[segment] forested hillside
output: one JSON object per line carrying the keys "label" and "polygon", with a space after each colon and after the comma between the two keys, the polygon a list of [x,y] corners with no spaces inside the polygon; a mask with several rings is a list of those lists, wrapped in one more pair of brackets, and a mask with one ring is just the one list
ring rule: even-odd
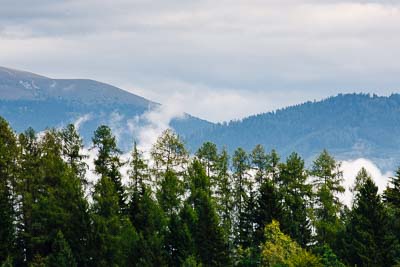
{"label": "forested hillside", "polygon": [[[345,190],[339,164],[327,151],[321,151],[308,170],[301,155],[294,152],[282,159],[275,150],[266,152],[261,144],[247,151],[233,143],[231,156],[226,150],[218,150],[215,144],[208,142],[201,145],[191,158],[179,137],[170,130],[166,130],[149,151],[140,151],[134,143],[129,161],[123,161],[114,135],[108,125],[99,126],[92,135],[92,149],[98,153],[93,162],[98,180],[92,181],[88,179],[82,140],[72,123],[61,130],[48,130],[39,136],[31,128],[17,136],[5,119],[0,118],[0,264],[6,266],[248,266],[393,266],[400,261],[400,169],[382,195],[365,169],[361,169],[352,188],[353,200],[351,207],[344,206],[337,196]],[[127,182],[122,177],[122,167],[129,167]]]}
{"label": "forested hillside", "polygon": [[398,137],[400,133],[400,95],[394,94],[388,97],[364,94],[346,94],[328,98],[322,101],[305,103],[271,112],[248,117],[242,120],[217,125],[192,136],[187,141],[190,147],[196,148],[204,142],[209,141],[216,143],[221,147],[225,145],[232,151],[237,145],[249,150],[257,144],[261,144],[268,149],[278,149],[285,157],[295,150],[308,160],[316,156],[318,152],[325,148],[341,159],[365,157],[371,159],[384,169],[393,169],[400,160],[400,141]]}
{"label": "forested hillside", "polygon": [[[134,123],[136,128],[148,123],[142,116],[145,112],[150,112],[160,107],[159,104],[111,85],[89,79],[54,79],[23,71],[0,67],[0,115],[10,121],[16,131],[21,132],[30,126],[41,132],[48,127],[60,127],[81,120],[80,130],[85,142],[90,143],[91,136],[97,125],[104,124],[112,125],[114,129],[119,128],[119,144],[123,150],[130,149],[134,136],[128,125]],[[182,119],[174,118],[171,122],[171,126],[178,131],[180,135],[187,136],[211,125],[211,123],[183,113]]]}

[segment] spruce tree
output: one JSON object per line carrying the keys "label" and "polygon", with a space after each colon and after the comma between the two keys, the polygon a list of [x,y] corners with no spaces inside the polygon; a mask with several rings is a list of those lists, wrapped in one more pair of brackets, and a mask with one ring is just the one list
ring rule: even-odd
{"label": "spruce tree", "polygon": [[129,260],[135,258],[130,254],[135,251],[136,243],[138,238],[132,225],[126,217],[119,212],[119,197],[115,188],[114,182],[107,176],[102,176],[95,186],[95,190],[93,194],[92,216],[94,233],[92,241],[92,261],[91,265],[96,266],[126,266]]}
{"label": "spruce tree", "polygon": [[175,172],[179,177],[185,171],[188,160],[188,153],[186,150],[184,145],[179,136],[178,136],[171,130],[167,128],[158,138],[156,142],[153,146],[151,150],[151,155],[154,162],[154,171],[157,179],[163,176],[167,172]]}
{"label": "spruce tree", "polygon": [[258,186],[260,186],[267,177],[267,170],[269,162],[269,158],[265,151],[264,147],[261,145],[257,145],[253,150],[251,154],[251,160],[252,166],[256,171],[255,177],[255,181],[256,181]]}
{"label": "spruce tree", "polygon": [[283,211],[281,199],[282,197],[280,193],[271,180],[264,180],[259,189],[258,197],[257,202],[257,207],[255,215],[255,222],[256,226],[255,237],[255,244],[259,244],[264,241],[264,230],[265,226],[275,220],[279,222],[283,220]]}
{"label": "spruce tree", "polygon": [[77,131],[77,130],[73,124],[69,124],[64,128],[62,129],[60,133],[62,141],[62,149],[63,155],[67,162],[74,172],[76,176],[80,178],[84,186],[88,183],[85,178],[86,171],[88,167],[84,161],[88,156],[81,153],[83,146],[83,140]]}
{"label": "spruce tree", "polygon": [[6,121],[0,117],[0,263],[13,256],[15,245],[16,230],[14,224],[16,214],[14,209],[15,187],[15,180],[17,161],[18,148],[17,147],[16,138],[12,130]]}
{"label": "spruce tree", "polygon": [[234,205],[233,204],[233,189],[231,176],[229,172],[229,156],[226,150],[224,148],[218,157],[218,160],[216,166],[217,177],[216,180],[216,190],[214,199],[215,199],[217,213],[219,216],[223,231],[225,240],[229,243],[227,245],[231,250],[233,241],[232,231],[233,221],[232,215],[233,215],[232,209]]}
{"label": "spruce tree", "polygon": [[66,241],[61,231],[58,231],[56,236],[52,245],[52,251],[48,259],[48,266],[51,267],[76,267],[77,265],[69,245]]}
{"label": "spruce tree", "polygon": [[359,189],[356,193],[352,211],[350,213],[350,218],[346,226],[346,235],[345,239],[346,253],[346,260],[348,264],[360,266],[390,266],[394,264],[394,249],[396,245],[395,239],[388,228],[388,216],[380,197],[378,194],[378,189],[370,177],[360,185]]}
{"label": "spruce tree", "polygon": [[236,233],[235,240],[236,244],[241,247],[246,248],[250,246],[251,242],[251,230],[253,227],[252,223],[247,218],[249,210],[247,210],[249,201],[250,195],[249,189],[251,188],[251,183],[249,175],[249,171],[250,165],[249,158],[247,154],[242,148],[238,148],[234,153],[233,160],[233,166],[234,200],[234,208],[235,214],[234,223],[235,221],[234,228]]}
{"label": "spruce tree", "polygon": [[105,176],[109,177],[114,184],[116,190],[118,195],[118,199],[119,206],[121,211],[124,211],[126,207],[126,196],[124,187],[121,180],[122,179],[121,174],[119,170],[123,165],[120,158],[121,151],[117,148],[117,144],[115,136],[114,137],[111,130],[108,126],[102,125],[95,130],[92,140],[93,144],[93,148],[97,148],[98,152],[97,158],[94,160],[95,168],[95,172],[101,176]]}
{"label": "spruce tree", "polygon": [[310,173],[313,177],[313,184],[316,190],[314,211],[315,219],[314,223],[316,228],[317,235],[316,236],[318,242],[322,245],[327,244],[332,247],[336,240],[336,233],[338,232],[340,225],[339,214],[342,204],[339,199],[338,194],[344,193],[345,189],[342,185],[343,179],[343,175],[340,169],[340,164],[336,162],[334,159],[325,149],[314,162]]}
{"label": "spruce tree", "polygon": [[190,195],[188,199],[189,203],[193,206],[197,219],[192,234],[194,237],[197,254],[201,263],[205,266],[220,266],[228,264],[228,253],[223,231],[219,224],[219,220],[215,208],[214,204],[210,196],[210,182],[201,163],[195,160],[191,166],[189,173],[191,185]]}
{"label": "spruce tree", "polygon": [[279,185],[283,198],[284,204],[283,208],[284,212],[284,218],[282,224],[284,232],[289,234],[297,243],[304,247],[308,245],[311,240],[311,227],[308,214],[309,212],[309,205],[312,194],[312,187],[307,182],[308,177],[304,165],[304,161],[298,154],[294,152],[287,158],[286,163],[280,165]]}
{"label": "spruce tree", "polygon": [[213,175],[216,165],[218,159],[218,155],[217,146],[213,143],[209,142],[205,142],[198,150],[196,153],[196,156],[202,164],[206,170],[206,174],[211,178]]}

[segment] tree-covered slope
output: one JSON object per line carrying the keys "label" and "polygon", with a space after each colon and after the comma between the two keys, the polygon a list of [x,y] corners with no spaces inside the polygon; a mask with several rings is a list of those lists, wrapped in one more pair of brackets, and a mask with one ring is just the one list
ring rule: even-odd
{"label": "tree-covered slope", "polygon": [[[110,124],[119,135],[120,145],[125,149],[130,149],[135,132],[129,126],[133,124],[137,127],[146,123],[140,116],[144,113],[156,109],[161,105],[108,84],[92,80],[80,79],[53,79],[27,72],[0,67],[0,115],[7,119],[19,133],[29,127],[33,127],[36,131],[41,131],[48,127],[59,127],[71,122],[81,120],[80,131],[84,138],[85,142],[89,142],[94,130],[101,124]],[[200,129],[210,126],[209,122],[185,114],[183,118],[172,120],[171,125],[183,136],[187,136]]]}
{"label": "tree-covered slope", "polygon": [[309,102],[267,113],[251,116],[242,120],[217,125],[191,137],[187,140],[191,147],[197,147],[205,141],[212,141],[221,146],[226,146],[231,149],[236,146],[240,146],[248,150],[252,149],[256,144],[262,144],[268,149],[275,148],[284,155],[288,155],[291,151],[297,151],[308,159],[325,148],[341,158],[365,157],[376,160],[382,167],[388,167],[398,163],[400,159],[400,95],[394,94],[388,97],[364,94],[340,94],[340,95],[316,102]]}

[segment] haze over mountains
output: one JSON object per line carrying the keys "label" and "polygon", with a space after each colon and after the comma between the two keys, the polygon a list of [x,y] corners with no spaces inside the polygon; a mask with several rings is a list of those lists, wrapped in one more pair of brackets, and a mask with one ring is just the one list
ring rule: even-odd
{"label": "haze over mountains", "polygon": [[[27,72],[0,67],[0,115],[6,118],[17,132],[24,131],[27,127],[31,127],[38,131],[42,131],[48,127],[59,127],[72,122],[80,123],[80,131],[87,143],[89,142],[93,132],[99,124],[107,124],[114,128],[123,149],[129,149],[133,141],[132,128],[141,127],[149,123],[147,117],[142,115],[161,108],[160,104],[151,101],[108,84],[86,79],[53,79]],[[174,118],[170,123],[182,136],[192,135],[192,131],[197,131],[211,125],[209,122],[191,116],[187,114],[178,114],[180,118]]]}
{"label": "haze over mountains", "polygon": [[[393,169],[400,161],[400,95],[394,94],[388,97],[362,94],[340,95],[316,102],[309,102],[267,113],[256,115],[240,120],[219,124],[215,124],[186,114],[172,120],[170,124],[184,139],[192,152],[205,141],[211,141],[232,151],[239,145],[249,151],[257,144],[263,144],[267,150],[274,148],[284,157],[294,150],[310,161],[318,153],[325,148],[340,159],[351,159],[364,157],[372,160],[384,169]],[[119,137],[121,147],[127,150],[142,127],[151,123],[155,124],[164,116],[148,116],[153,112],[163,115],[161,105],[113,86],[92,80],[76,79],[53,79],[31,73],[4,68],[0,68],[0,115],[6,118],[16,131],[20,132],[30,126],[40,131],[48,127],[65,125],[70,122],[79,122],[81,132],[87,143],[97,125],[105,123],[110,125]],[[161,122],[161,127],[169,125],[169,117],[166,121]],[[169,114],[174,116],[179,114]]]}

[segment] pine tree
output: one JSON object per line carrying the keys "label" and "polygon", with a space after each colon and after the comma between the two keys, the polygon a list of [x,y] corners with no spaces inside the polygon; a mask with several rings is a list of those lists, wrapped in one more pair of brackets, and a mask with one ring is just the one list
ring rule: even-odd
{"label": "pine tree", "polygon": [[92,252],[93,266],[125,266],[129,260],[133,258],[130,254],[135,250],[135,245],[138,238],[134,229],[129,220],[119,212],[119,197],[115,188],[115,185],[108,176],[104,176],[97,182],[93,196],[92,215],[94,234],[92,242]]}
{"label": "pine tree", "polygon": [[70,247],[66,241],[61,231],[58,231],[56,236],[52,245],[52,251],[50,255],[49,254],[48,265],[50,267],[73,267],[77,266],[77,265],[71,250]]}
{"label": "pine tree", "polygon": [[12,130],[4,119],[0,117],[0,263],[13,256],[15,245],[16,230],[14,226],[15,217],[14,200],[15,195],[13,191],[15,190],[15,180],[18,149],[17,149],[16,138]]}
{"label": "pine tree", "polygon": [[[209,142],[205,142],[198,150],[196,153],[196,156],[198,159],[202,164],[206,170],[206,174],[211,178],[213,176],[218,158],[218,154],[217,147],[214,143]],[[211,183],[213,182],[212,180]]]}
{"label": "pine tree", "polygon": [[394,208],[400,211],[400,168],[398,168],[396,172],[396,175],[390,179],[390,182],[384,193],[384,198],[385,202],[389,204]]}
{"label": "pine tree", "polygon": [[256,170],[255,179],[257,183],[259,187],[267,177],[267,170],[269,162],[269,158],[265,151],[264,147],[261,145],[257,145],[253,150],[251,154],[251,159],[252,167]]}
{"label": "pine tree", "polygon": [[136,260],[136,266],[165,266],[167,263],[167,254],[164,248],[165,240],[164,242],[167,223],[162,210],[156,201],[152,197],[151,189],[147,186],[145,186],[142,194],[137,194],[138,198],[131,198],[129,213],[130,219],[137,232],[139,237],[136,248],[134,251]]}
{"label": "pine tree", "polygon": [[388,219],[386,211],[378,193],[378,188],[369,177],[360,186],[356,194],[355,199],[348,223],[346,227],[346,236],[345,240],[346,248],[346,260],[348,264],[360,266],[390,266],[394,264],[394,255],[395,240],[388,228]]}
{"label": "pine tree", "polygon": [[145,160],[144,160],[142,151],[138,150],[136,142],[134,142],[134,146],[131,155],[129,174],[130,182],[130,188],[132,193],[137,194],[143,194],[144,189],[145,191],[145,186],[146,186],[150,179],[149,170],[148,166]]}
{"label": "pine tree", "polygon": [[308,177],[304,165],[304,160],[296,153],[292,153],[287,159],[285,164],[280,164],[279,186],[283,197],[284,205],[283,207],[284,211],[284,217],[282,225],[284,232],[289,234],[297,243],[304,247],[308,245],[311,240],[311,227],[308,214],[309,204],[312,194],[312,190],[311,185],[307,184],[307,179]]}
{"label": "pine tree", "polygon": [[237,245],[245,248],[249,247],[251,243],[252,231],[253,226],[251,222],[246,218],[248,212],[253,212],[246,210],[248,206],[250,195],[249,188],[251,188],[251,182],[249,179],[249,174],[248,172],[250,167],[249,158],[246,152],[242,148],[238,148],[235,152],[233,158],[234,198],[235,218],[234,222],[235,222],[234,228],[236,233],[235,241]]}
{"label": "pine tree", "polygon": [[311,174],[313,177],[313,184],[316,189],[315,208],[314,206],[315,221],[314,223],[316,228],[317,234],[316,238],[320,245],[328,244],[332,247],[334,245],[336,238],[336,233],[338,232],[340,225],[339,214],[342,204],[338,198],[338,194],[344,193],[345,189],[342,185],[343,179],[342,171],[340,171],[340,164],[337,163],[334,158],[330,156],[328,152],[325,149],[314,162],[311,170]]}
{"label": "pine tree", "polygon": [[273,149],[269,155],[267,155],[267,158],[270,159],[266,162],[268,163],[267,168],[267,175],[270,180],[275,184],[279,184],[279,176],[280,166],[279,168],[280,161],[280,157],[277,152]]}
{"label": "pine tree", "polygon": [[233,197],[233,192],[232,181],[231,176],[229,172],[229,156],[226,150],[224,148],[218,157],[218,160],[216,166],[216,190],[214,198],[215,199],[217,215],[218,213],[224,234],[224,239],[228,242],[227,246],[231,249],[232,247],[232,228],[233,224],[232,220]]}
{"label": "pine tree", "polygon": [[396,172],[395,176],[391,177],[388,185],[383,194],[383,200],[386,205],[389,217],[389,224],[390,232],[395,236],[398,241],[397,246],[395,250],[396,258],[400,260],[400,246],[399,242],[400,238],[400,167]]}
{"label": "pine tree", "polygon": [[171,216],[178,213],[181,207],[181,198],[184,192],[183,183],[180,181],[175,173],[169,170],[168,170],[160,182],[160,188],[156,194],[158,202],[160,206],[167,216]]}
{"label": "pine tree", "polygon": [[167,128],[157,140],[153,146],[151,150],[151,155],[155,165],[154,171],[156,175],[156,179],[163,176],[166,172],[175,172],[179,177],[186,168],[186,165],[188,161],[188,153],[186,150],[184,145],[179,136],[178,136],[171,130]]}
{"label": "pine tree", "polygon": [[219,226],[219,221],[214,204],[210,196],[210,182],[200,162],[195,160],[191,166],[189,173],[191,185],[190,195],[188,199],[189,203],[193,206],[197,219],[193,231],[197,254],[201,263],[205,266],[221,266],[227,264],[228,256],[226,242],[224,239],[223,229]]}
{"label": "pine tree", "polygon": [[264,229],[266,225],[272,222],[272,220],[281,221],[283,220],[283,210],[281,200],[282,196],[272,181],[268,180],[264,180],[259,190],[257,202],[257,207],[255,217],[256,230],[255,233],[255,244],[259,244],[264,241]]}
{"label": "pine tree", "polygon": [[97,128],[92,139],[93,144],[93,148],[95,148],[99,151],[97,157],[94,162],[95,166],[95,172],[101,176],[105,176],[109,177],[114,184],[115,188],[117,192],[119,201],[118,200],[119,206],[121,211],[124,211],[126,207],[126,196],[124,188],[121,179],[121,174],[119,170],[123,165],[120,159],[121,151],[117,147],[116,138],[112,134],[111,130],[108,126],[102,125]]}
{"label": "pine tree", "polygon": [[38,197],[38,193],[42,184],[39,173],[40,159],[41,154],[35,132],[32,128],[28,128],[25,132],[19,135],[18,140],[20,145],[20,149],[18,161],[19,166],[18,170],[16,188],[17,194],[20,196],[18,202],[19,209],[17,216],[17,223],[18,231],[17,236],[18,250],[21,254],[16,261],[20,264],[26,261],[31,262],[32,261],[35,253],[32,240],[33,238],[33,221],[32,216],[34,203],[37,202]]}
{"label": "pine tree", "polygon": [[76,176],[80,178],[83,184],[86,185],[87,183],[85,176],[86,170],[88,167],[86,163],[83,160],[89,156],[81,154],[81,150],[83,149],[83,141],[73,124],[68,124],[60,133],[62,141],[62,149],[63,155],[67,162],[74,172]]}

